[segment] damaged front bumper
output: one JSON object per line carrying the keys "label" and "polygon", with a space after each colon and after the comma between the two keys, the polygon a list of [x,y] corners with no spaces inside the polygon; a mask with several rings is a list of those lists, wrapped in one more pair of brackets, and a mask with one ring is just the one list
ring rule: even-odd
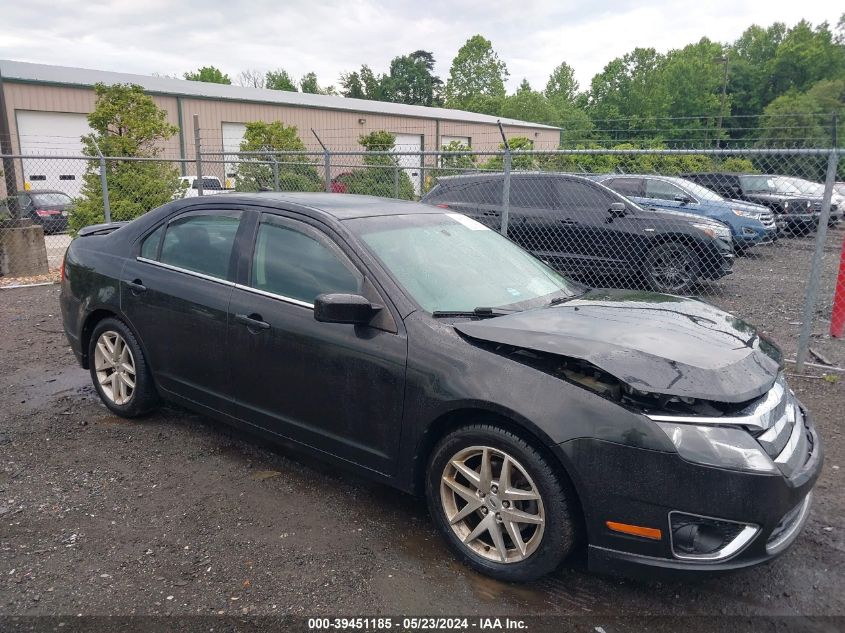
{"label": "damaged front bumper", "polygon": [[[576,471],[588,535],[588,559],[591,570],[607,573],[652,576],[656,573],[708,573],[733,570],[760,564],[776,557],[789,547],[801,531],[809,515],[812,497],[811,492],[823,464],[823,451],[819,437],[805,409],[801,408],[800,432],[806,435],[798,448],[803,451],[800,462],[788,473],[760,474],[691,463],[675,453],[646,450],[595,439],[578,439],[560,444],[559,448]],[[728,528],[724,542],[709,555],[697,556],[681,549],[675,537],[689,535],[689,523],[697,523],[711,530]],[[652,527],[660,530],[660,538],[645,538],[612,530],[607,521]]]}

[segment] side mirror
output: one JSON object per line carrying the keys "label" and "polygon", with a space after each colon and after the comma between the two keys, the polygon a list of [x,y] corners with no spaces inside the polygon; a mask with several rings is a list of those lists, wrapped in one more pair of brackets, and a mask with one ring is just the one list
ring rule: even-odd
{"label": "side mirror", "polygon": [[692,199],[688,196],[684,194],[678,194],[674,196],[674,201],[679,202],[682,204],[688,204],[692,202]]}
{"label": "side mirror", "polygon": [[610,204],[610,208],[607,210],[611,217],[615,217],[619,218],[624,217],[627,213],[626,205],[621,202],[615,202]]}
{"label": "side mirror", "polygon": [[314,317],[319,322],[363,325],[368,323],[383,307],[373,304],[363,296],[351,294],[331,293],[333,294],[322,294],[316,297],[314,307]]}

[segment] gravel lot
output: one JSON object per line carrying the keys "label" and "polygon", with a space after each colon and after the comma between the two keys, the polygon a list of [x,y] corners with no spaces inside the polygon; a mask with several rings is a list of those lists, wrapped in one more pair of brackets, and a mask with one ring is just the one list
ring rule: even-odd
{"label": "gravel lot", "polygon": [[[512,586],[483,578],[453,561],[431,525],[421,501],[310,460],[269,447],[200,416],[169,408],[139,422],[113,417],[94,395],[87,372],[77,366],[61,332],[57,285],[0,291],[0,615],[267,614],[347,615],[376,614],[555,614],[600,616],[680,614],[795,615],[845,615],[845,501],[843,415],[845,408],[845,379],[830,383],[814,370],[790,381],[815,415],[828,455],[810,522],[795,547],[767,566],[722,577],[683,582],[650,582],[602,577],[587,573],[579,559],[534,585]],[[812,240],[796,240],[739,260],[736,273],[718,285],[724,293],[709,298],[756,323],[793,355],[801,313],[803,263],[809,262]],[[827,324],[819,320],[813,346],[837,363],[845,363],[845,343],[824,337]],[[827,257],[824,285],[830,289],[835,257]],[[841,243],[842,231],[831,236],[831,244]]]}

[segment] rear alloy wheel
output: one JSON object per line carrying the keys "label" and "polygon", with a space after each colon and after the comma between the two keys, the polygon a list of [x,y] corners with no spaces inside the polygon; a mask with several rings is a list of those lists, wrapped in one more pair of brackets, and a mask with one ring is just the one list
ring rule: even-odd
{"label": "rear alloy wheel", "polygon": [[105,397],[116,405],[127,405],[134,394],[136,374],[134,358],[129,347],[119,333],[109,330],[102,333],[97,340],[94,357],[94,362],[97,381]]}
{"label": "rear alloy wheel", "polygon": [[657,292],[672,294],[684,294],[690,292],[697,282],[699,274],[699,266],[698,257],[690,245],[673,242],[656,245],[648,254],[645,267],[645,273],[650,287]]}
{"label": "rear alloy wheel", "polygon": [[432,517],[449,544],[462,560],[483,573],[505,581],[530,581],[554,570],[572,550],[575,535],[568,490],[544,456],[521,438],[500,428],[486,425],[473,425],[455,431],[443,438],[433,452],[427,479],[427,497]]}
{"label": "rear alloy wheel", "polygon": [[136,417],[149,412],[159,404],[159,398],[143,353],[132,331],[121,321],[115,318],[107,318],[97,323],[91,336],[88,355],[92,380],[103,403],[113,412],[123,417]]}

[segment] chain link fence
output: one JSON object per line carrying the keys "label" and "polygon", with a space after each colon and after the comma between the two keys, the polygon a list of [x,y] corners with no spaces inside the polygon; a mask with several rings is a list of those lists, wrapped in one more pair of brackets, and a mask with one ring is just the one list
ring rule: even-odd
{"label": "chain link fence", "polygon": [[430,203],[501,232],[564,274],[591,286],[692,295],[718,305],[756,325],[783,347],[789,359],[845,367],[845,347],[840,340],[845,326],[845,185],[845,164],[834,149],[595,149],[504,151],[335,151],[323,150],[259,152],[198,151],[194,160],[61,156],[2,156],[6,196],[0,199],[0,282],[55,272],[75,231],[88,224],[130,219],[174,199],[197,196],[223,196],[236,192],[297,191],[371,195]]}

